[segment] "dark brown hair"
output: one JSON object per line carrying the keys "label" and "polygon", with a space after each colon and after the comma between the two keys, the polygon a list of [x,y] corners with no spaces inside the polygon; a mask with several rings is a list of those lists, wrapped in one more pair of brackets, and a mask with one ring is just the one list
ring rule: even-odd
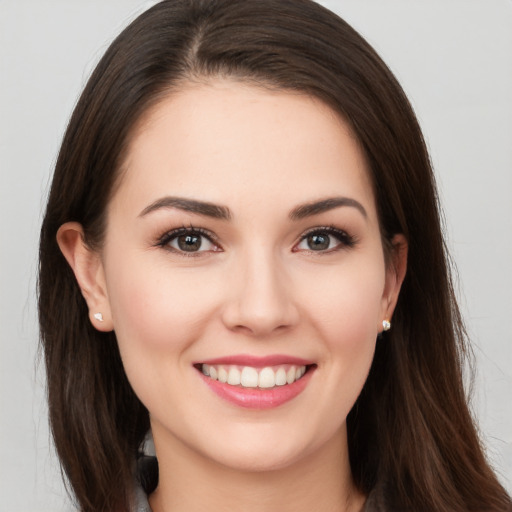
{"label": "dark brown hair", "polygon": [[462,369],[466,354],[464,330],[454,296],[442,234],[433,174],[420,128],[402,89],[373,49],[345,21],[310,0],[165,0],[144,13],[118,36],[93,72],[72,115],[59,154],[40,238],[39,314],[48,381],[49,410],[53,436],[62,465],[82,511],[127,511],[131,500],[136,452],[149,425],[148,413],[133,392],[125,376],[114,333],[100,333],[91,326],[86,305],[74,277],[56,243],[56,231],[66,221],[77,221],[83,225],[86,243],[95,249],[101,248],[107,205],[134,127],[148,108],[174,89],[185,87],[187,82],[221,76],[279,89],[302,92],[321,99],[350,124],[365,153],[374,187],[384,246],[396,232],[405,234],[409,244],[408,270],[393,319],[393,329],[379,342],[367,382],[348,419],[350,460],[355,483],[365,494],[376,488],[390,510],[439,511],[510,511],[511,501],[487,464],[469,411],[463,387]]}

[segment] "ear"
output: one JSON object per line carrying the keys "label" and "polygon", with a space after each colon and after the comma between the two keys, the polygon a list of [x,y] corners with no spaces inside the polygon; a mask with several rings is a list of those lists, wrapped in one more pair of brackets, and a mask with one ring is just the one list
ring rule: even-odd
{"label": "ear", "polygon": [[391,321],[394,310],[397,303],[401,287],[406,274],[407,266],[408,244],[404,234],[396,234],[391,241],[391,250],[387,264],[386,273],[386,279],[384,292],[382,300],[382,308],[379,328],[379,332],[383,331],[382,321],[386,320]]}
{"label": "ear", "polygon": [[82,294],[88,304],[90,321],[97,330],[105,332],[113,331],[113,325],[103,266],[100,255],[85,244],[82,225],[76,222],[69,222],[62,225],[57,232],[57,242],[60,249],[74,273]]}

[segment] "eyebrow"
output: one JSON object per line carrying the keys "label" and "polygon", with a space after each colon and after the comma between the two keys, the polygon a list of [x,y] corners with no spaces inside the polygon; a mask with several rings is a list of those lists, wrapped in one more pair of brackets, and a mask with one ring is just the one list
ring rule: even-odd
{"label": "eyebrow", "polygon": [[343,207],[347,206],[356,208],[361,213],[366,220],[367,216],[367,212],[361,203],[354,199],[345,197],[334,197],[299,205],[290,212],[289,216],[291,220],[299,220],[326,212],[339,207]]}
{"label": "eyebrow", "polygon": [[[138,216],[143,217],[154,211],[161,209],[175,208],[181,210],[217,219],[230,221],[232,218],[231,210],[227,207],[197,200],[178,197],[166,196],[155,201],[145,208]],[[345,197],[333,197],[303,204],[296,207],[290,212],[289,217],[291,220],[295,221],[316,215],[341,207],[354,207],[362,214],[364,218],[367,218],[367,212],[361,203],[354,199]]]}
{"label": "eyebrow", "polygon": [[226,220],[230,220],[232,216],[229,208],[211,203],[191,199],[167,196],[156,200],[144,209],[139,215],[140,218],[152,212],[160,209],[175,208],[185,211],[217,219]]}

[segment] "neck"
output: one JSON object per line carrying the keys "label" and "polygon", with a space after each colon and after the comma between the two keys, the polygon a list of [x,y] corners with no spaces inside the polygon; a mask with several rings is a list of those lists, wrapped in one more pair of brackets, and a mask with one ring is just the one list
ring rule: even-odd
{"label": "neck", "polygon": [[260,471],[234,469],[207,458],[178,442],[158,443],[155,437],[159,467],[159,486],[150,497],[150,504],[153,512],[197,512],[206,510],[227,511],[242,509],[246,512],[310,512],[317,509],[326,512],[358,512],[362,509],[365,498],[354,486],[350,470],[345,432],[340,434],[314,452],[283,468]]}

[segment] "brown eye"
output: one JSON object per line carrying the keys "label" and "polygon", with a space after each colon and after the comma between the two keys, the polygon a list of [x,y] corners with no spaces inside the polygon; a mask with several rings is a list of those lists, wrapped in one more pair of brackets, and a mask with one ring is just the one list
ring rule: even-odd
{"label": "brown eye", "polygon": [[198,251],[201,247],[202,243],[202,236],[194,234],[188,234],[184,235],[176,237],[177,244],[180,250],[188,252],[194,252]]}
{"label": "brown eye", "polygon": [[306,239],[308,248],[314,251],[319,251],[328,249],[330,245],[330,235],[321,233],[323,234],[314,234],[308,235]]}
{"label": "brown eye", "polygon": [[312,230],[308,233],[304,234],[299,243],[295,246],[294,251],[328,252],[334,251],[338,249],[346,248],[350,248],[354,246],[356,242],[354,238],[344,231],[333,227],[325,227]]}
{"label": "brown eye", "polygon": [[218,245],[213,242],[210,233],[204,233],[196,228],[182,228],[168,233],[161,238],[158,244],[160,246],[181,254],[187,253],[191,255],[195,253],[200,254],[206,252],[219,251],[220,249]]}

